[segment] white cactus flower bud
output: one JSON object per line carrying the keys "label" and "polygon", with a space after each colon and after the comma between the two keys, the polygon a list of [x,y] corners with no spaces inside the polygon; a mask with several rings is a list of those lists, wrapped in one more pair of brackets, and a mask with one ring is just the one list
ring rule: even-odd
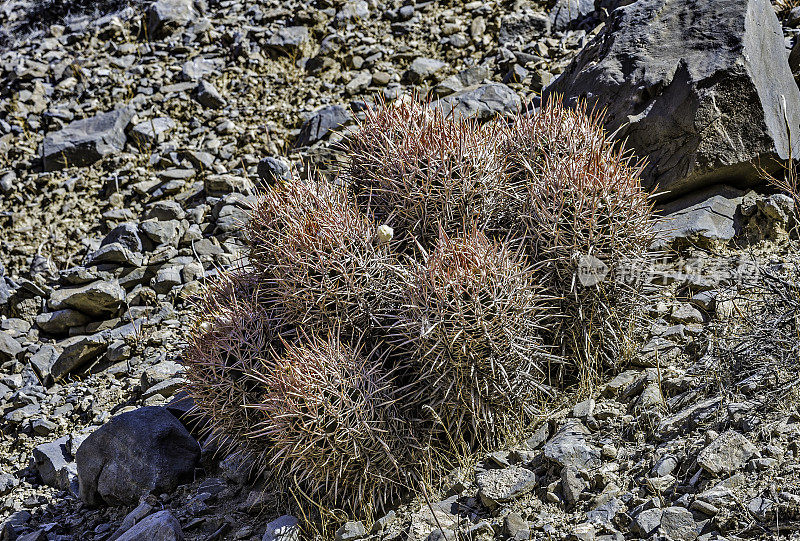
{"label": "white cactus flower bud", "polygon": [[376,235],[379,246],[385,244],[392,240],[394,233],[393,228],[385,224],[383,224],[377,228],[377,233]]}

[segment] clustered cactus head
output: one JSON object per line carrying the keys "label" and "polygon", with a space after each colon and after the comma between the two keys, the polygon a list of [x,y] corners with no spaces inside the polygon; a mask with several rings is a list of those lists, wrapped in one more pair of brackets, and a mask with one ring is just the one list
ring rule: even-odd
{"label": "clustered cactus head", "polygon": [[639,275],[652,255],[649,248],[655,239],[652,224],[653,210],[649,195],[640,185],[641,164],[633,163],[620,148],[616,149],[600,126],[600,120],[581,109],[568,109],[552,101],[537,115],[521,118],[510,127],[511,134],[504,152],[516,185],[524,188],[519,197],[522,223],[528,236],[528,248],[532,258],[541,263],[541,283],[549,294],[563,298],[559,310],[562,317],[551,327],[563,348],[561,353],[576,360],[582,380],[593,379],[599,362],[615,366],[631,351],[629,326],[642,316]]}
{"label": "clustered cactus head", "polygon": [[417,453],[408,422],[403,419],[396,405],[396,392],[391,375],[384,370],[380,359],[341,343],[335,335],[324,341],[309,338],[299,345],[289,345],[271,370],[260,376],[264,394],[263,401],[250,407],[264,416],[253,428],[251,437],[264,438],[271,443],[270,465],[301,486],[314,501],[322,501],[342,507],[379,506],[410,489],[409,466]]}
{"label": "clustered cactus head", "polygon": [[346,164],[341,175],[342,180],[351,190],[360,208],[368,210],[376,219],[393,227],[399,239],[412,248],[418,244],[427,248],[435,244],[441,227],[449,234],[457,234],[476,222],[482,227],[490,221],[498,198],[503,177],[496,149],[503,124],[493,123],[481,125],[475,120],[454,121],[437,108],[432,108],[413,100],[399,101],[393,104],[367,109],[357,131],[343,145]]}
{"label": "clustered cactus head", "polygon": [[578,252],[606,259],[612,264],[642,257],[654,239],[652,227],[652,206],[649,195],[640,185],[641,164],[633,163],[623,150],[614,146],[600,126],[599,120],[580,108],[576,110],[564,108],[557,102],[551,102],[537,115],[519,118],[509,129],[511,134],[503,151],[521,197],[521,214],[530,238],[532,254],[538,260],[567,262]]}
{"label": "clustered cactus head", "polygon": [[367,109],[355,132],[341,147],[345,164],[338,182],[290,180],[263,194],[246,229],[249,266],[236,279],[212,288],[199,308],[199,322],[186,353],[191,392],[212,431],[242,447],[260,468],[325,508],[342,508],[361,516],[409,489],[463,442],[473,447],[495,445],[511,427],[521,427],[548,394],[592,380],[600,367],[619,362],[633,342],[631,327],[640,315],[640,283],[629,279],[630,270],[648,261],[653,209],[639,183],[640,168],[610,142],[596,117],[552,101],[536,114],[484,123],[447,117],[432,105],[405,101]]}
{"label": "clustered cactus head", "polygon": [[412,403],[421,403],[430,407],[448,432],[469,441],[494,444],[508,421],[518,421],[524,417],[522,410],[547,376],[547,352],[541,340],[542,325],[548,314],[533,273],[519,254],[510,252],[507,246],[491,241],[481,232],[475,231],[457,238],[450,238],[443,230],[435,249],[426,262],[415,271],[407,288],[400,326],[406,343],[413,344],[408,356],[415,376],[409,398]]}
{"label": "clustered cactus head", "polygon": [[187,391],[193,398],[198,412],[211,422],[211,435],[223,451],[231,452],[249,442],[247,436],[258,419],[246,406],[260,400],[259,383],[250,376],[254,372],[263,372],[272,362],[272,350],[278,339],[273,327],[275,319],[269,309],[259,301],[257,286],[249,276],[225,275],[212,285],[198,302],[197,321],[182,356],[186,367]]}
{"label": "clustered cactus head", "polygon": [[306,332],[324,334],[334,327],[351,336],[367,333],[373,328],[384,326],[385,312],[396,286],[394,257],[385,250],[378,226],[369,217],[358,210],[345,191],[326,182],[297,182],[284,184],[264,194],[255,208],[247,233],[250,248],[249,259],[263,286],[263,298],[280,313],[281,334],[295,334],[299,328]]}

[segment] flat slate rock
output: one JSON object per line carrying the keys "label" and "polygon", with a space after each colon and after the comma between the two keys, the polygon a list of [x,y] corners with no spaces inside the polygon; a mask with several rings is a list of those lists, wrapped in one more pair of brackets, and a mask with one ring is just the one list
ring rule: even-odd
{"label": "flat slate rock", "polygon": [[452,94],[432,104],[432,106],[440,108],[447,115],[451,115],[455,118],[476,118],[482,121],[501,115],[514,114],[520,110],[521,100],[514,90],[504,84],[495,82],[473,86]]}
{"label": "flat slate rock", "polygon": [[58,131],[46,134],[42,146],[43,163],[45,171],[52,171],[73,166],[87,166],[101,159],[106,156],[123,150],[126,140],[125,130],[134,114],[134,109],[128,105],[110,112],[102,113],[90,118],[74,121]]}
{"label": "flat slate rock", "polygon": [[535,472],[521,466],[512,466],[504,469],[490,469],[476,474],[476,482],[478,486],[480,499],[487,507],[493,508],[502,503],[511,501],[528,493],[537,487]]}
{"label": "flat slate rock", "polygon": [[569,419],[553,436],[543,447],[543,452],[546,458],[564,467],[572,466],[578,469],[592,469],[600,465],[600,451],[586,440],[590,432],[579,420]]}
{"label": "flat slate rock", "polygon": [[709,445],[698,454],[697,463],[708,472],[714,475],[730,474],[744,467],[748,460],[757,453],[756,447],[744,436],[732,430],[728,430],[720,435]]}
{"label": "flat slate rock", "polygon": [[184,537],[180,523],[167,509],[153,514],[145,518],[123,533],[116,541],[183,541]]}
{"label": "flat slate rock", "polygon": [[332,105],[318,109],[302,126],[298,138],[296,146],[300,147],[309,146],[323,139],[331,130],[337,130],[343,125],[351,119],[351,114],[345,107],[338,105]]}
{"label": "flat slate rock", "polygon": [[125,291],[116,280],[107,281],[100,280],[83,286],[63,288],[53,291],[48,302],[51,309],[58,310],[69,308],[75,309],[85,314],[95,317],[101,317],[111,315],[117,311],[125,299]]}
{"label": "flat slate rock", "polygon": [[595,11],[595,4],[594,0],[558,0],[549,13],[549,18],[551,22],[553,30],[562,31],[577,23],[579,23],[590,15]]}
{"label": "flat slate rock", "polygon": [[739,208],[745,192],[732,187],[721,185],[700,190],[671,202],[660,209],[661,216],[655,227],[658,236],[657,247],[663,248],[676,241],[707,242],[724,243],[734,238],[741,228]]}

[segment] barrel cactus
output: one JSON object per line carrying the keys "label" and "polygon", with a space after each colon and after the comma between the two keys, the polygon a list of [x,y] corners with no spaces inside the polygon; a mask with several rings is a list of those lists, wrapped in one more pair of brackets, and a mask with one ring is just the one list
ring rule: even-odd
{"label": "barrel cactus", "polygon": [[495,445],[524,425],[548,399],[566,388],[593,382],[601,368],[620,364],[636,343],[633,331],[643,315],[641,274],[652,259],[652,204],[639,182],[640,167],[608,139],[596,117],[553,101],[536,113],[485,123],[448,117],[430,104],[402,101],[372,107],[340,146],[344,165],[338,181],[289,179],[261,194],[245,232],[248,248],[246,265],[206,291],[185,354],[190,392],[217,439],[244,450],[254,465],[316,509],[339,509],[356,516],[385,505],[414,488],[456,452]]}
{"label": "barrel cactus", "polygon": [[547,314],[547,300],[537,291],[536,274],[519,254],[475,231],[457,238],[451,238],[442,231],[437,246],[426,262],[415,271],[407,288],[400,324],[405,343],[412,344],[407,357],[414,369],[409,402],[429,407],[447,433],[489,446],[495,443],[510,423],[520,423],[524,416],[523,409],[532,403],[536,394],[548,386],[549,363],[556,358],[549,354],[541,339],[542,324]]}
{"label": "barrel cactus", "polygon": [[519,211],[522,231],[526,232],[529,257],[541,267],[541,283],[549,295],[560,298],[558,317],[550,325],[551,342],[561,348],[560,353],[572,359],[582,382],[594,380],[601,365],[617,366],[633,352],[633,330],[643,326],[642,288],[655,255],[650,247],[655,239],[653,211],[650,194],[640,186],[641,164],[635,162],[611,141],[597,118],[581,108],[570,109],[553,100],[536,115],[519,118],[511,127],[503,144],[508,173],[515,187],[513,199]]}

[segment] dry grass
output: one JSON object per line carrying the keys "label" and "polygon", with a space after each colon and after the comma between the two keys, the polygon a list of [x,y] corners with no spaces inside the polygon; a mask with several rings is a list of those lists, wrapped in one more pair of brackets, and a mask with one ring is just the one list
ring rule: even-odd
{"label": "dry grass", "polygon": [[[765,265],[752,258],[752,269],[741,281],[718,294],[716,300],[717,310],[724,313],[710,328],[711,332],[702,343],[698,361],[690,374],[699,376],[706,395],[725,397],[725,402],[751,404],[765,425],[800,412],[800,253],[794,243],[785,257],[786,263]],[[732,420],[723,414],[717,421],[727,423]]]}
{"label": "dry grass", "polygon": [[773,6],[775,10],[779,17],[783,17],[788,16],[789,12],[794,8],[800,6],[800,0],[773,0]]}

